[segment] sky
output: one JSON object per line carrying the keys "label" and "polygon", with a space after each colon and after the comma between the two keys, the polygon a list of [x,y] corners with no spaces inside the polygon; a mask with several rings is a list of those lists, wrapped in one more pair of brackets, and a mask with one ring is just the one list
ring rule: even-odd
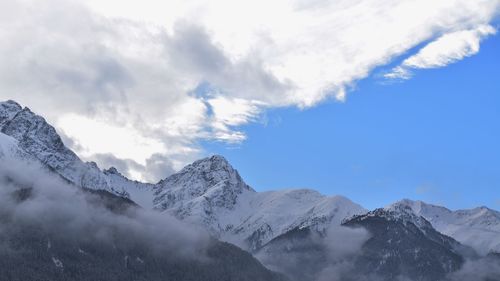
{"label": "sky", "polygon": [[500,165],[499,84],[495,77],[498,73],[500,42],[498,38],[500,0],[419,0],[346,1],[308,0],[245,1],[225,0],[142,1],[84,0],[16,0],[0,2],[0,98],[16,100],[42,115],[58,130],[66,144],[85,160],[95,161],[103,168],[114,166],[131,178],[153,182],[165,177],[197,159],[214,153],[224,155],[240,172],[246,181],[257,190],[289,188],[312,188],[329,195],[341,194],[368,208],[379,207],[403,198],[419,199],[453,208],[468,208],[481,205],[500,208]]}

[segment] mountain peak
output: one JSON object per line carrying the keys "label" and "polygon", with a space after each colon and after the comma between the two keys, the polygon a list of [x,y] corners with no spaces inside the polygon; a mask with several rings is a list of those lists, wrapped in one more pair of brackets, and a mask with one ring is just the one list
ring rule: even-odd
{"label": "mountain peak", "polygon": [[121,190],[116,190],[110,187],[105,176],[95,163],[84,163],[75,153],[65,146],[62,140],[54,127],[49,124],[43,117],[33,112],[28,108],[24,107],[12,100],[0,102],[0,132],[17,140],[20,149],[38,160],[44,165],[51,169],[67,180],[78,186],[91,189],[103,189],[122,196],[125,193]]}
{"label": "mountain peak", "polygon": [[22,109],[21,105],[17,102],[13,100],[9,100],[1,102],[0,101],[0,105],[3,106],[15,107],[19,109]]}
{"label": "mountain peak", "polygon": [[194,162],[184,167],[181,171],[166,178],[158,183],[158,188],[156,192],[155,203],[156,207],[163,210],[171,208],[181,201],[188,201],[193,200],[193,203],[200,201],[205,203],[209,201],[212,205],[228,207],[231,208],[234,204],[237,196],[245,191],[253,191],[243,180],[236,169],[233,168],[225,158],[219,155],[214,155]]}
{"label": "mountain peak", "polygon": [[10,120],[18,113],[22,110],[22,107],[16,102],[12,100],[7,100],[9,101],[0,102],[0,126],[2,126],[7,122]]}
{"label": "mountain peak", "polygon": [[214,155],[196,161],[186,166],[179,172],[170,176],[167,178],[159,182],[160,185],[167,182],[179,182],[183,180],[192,180],[196,179],[205,181],[209,185],[213,185],[223,181],[229,181],[234,183],[239,182],[243,182],[237,170],[233,168],[231,164],[221,155]]}
{"label": "mountain peak", "polygon": [[375,210],[367,213],[367,214],[360,216],[362,221],[363,219],[362,217],[368,218],[373,216],[384,218],[390,221],[399,221],[405,224],[411,223],[421,229],[432,228],[431,223],[421,216],[414,209],[416,204],[418,205],[423,202],[418,203],[410,200],[403,200],[384,208],[375,209]]}
{"label": "mountain peak", "polygon": [[121,174],[115,167],[111,167],[102,171],[106,174],[112,174],[121,175]]}
{"label": "mountain peak", "polygon": [[190,165],[189,166],[203,167],[212,168],[210,169],[226,168],[234,170],[234,169],[231,165],[226,158],[220,155],[214,155],[198,160],[194,162]]}

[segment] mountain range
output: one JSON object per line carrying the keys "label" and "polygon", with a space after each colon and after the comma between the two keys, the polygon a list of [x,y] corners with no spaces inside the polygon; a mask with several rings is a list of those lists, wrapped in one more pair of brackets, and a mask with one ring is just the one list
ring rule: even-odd
{"label": "mountain range", "polygon": [[[405,199],[386,207],[370,211],[342,196],[326,196],[310,189],[294,189],[258,192],[248,185],[224,157],[216,155],[199,160],[156,183],[144,183],[128,179],[115,168],[101,169],[96,163],[83,161],[65,145],[56,131],[44,118],[13,101],[0,102],[0,160],[13,158],[36,163],[65,183],[93,194],[103,192],[111,197],[157,214],[175,218],[193,229],[202,229],[215,241],[214,248],[241,261],[246,260],[259,273],[252,278],[232,275],[232,280],[298,280],[406,280],[444,280],[466,268],[472,262],[481,262],[487,259],[488,264],[498,265],[498,270],[483,272],[479,280],[500,280],[500,260],[497,256],[500,251],[500,212],[485,207],[453,211],[443,207]],[[153,263],[151,276],[143,276],[144,280],[160,276],[157,260],[151,258],[148,262]],[[111,246],[99,259],[116,259],[117,253]],[[78,267],[78,259],[72,251],[63,255],[74,264],[75,271]],[[49,269],[57,273],[57,263],[47,256],[36,256],[56,268]],[[225,263],[212,277],[235,269]],[[40,243],[31,243],[31,251],[40,252]],[[286,277],[267,271],[261,263],[269,269],[283,273]],[[12,271],[10,280],[23,280]],[[121,263],[110,263],[109,267],[118,270]],[[185,265],[180,265],[175,267],[178,272],[186,270]],[[31,236],[26,240],[35,242],[38,238]],[[196,280],[180,277],[174,280]]]}

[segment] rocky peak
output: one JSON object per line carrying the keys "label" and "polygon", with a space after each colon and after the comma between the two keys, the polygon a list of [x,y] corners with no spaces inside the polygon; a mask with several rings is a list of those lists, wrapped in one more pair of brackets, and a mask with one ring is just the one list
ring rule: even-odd
{"label": "rocky peak", "polygon": [[402,201],[397,203],[389,206],[385,208],[379,208],[358,217],[359,220],[363,220],[372,217],[376,217],[383,218],[389,221],[401,222],[405,225],[409,223],[413,224],[417,227],[422,230],[429,229],[433,228],[430,222],[428,222],[425,218],[421,216],[416,214],[411,205],[407,204],[410,201],[406,201]]}
{"label": "rocky peak", "polygon": [[3,125],[4,123],[12,118],[20,111],[22,110],[22,108],[17,102],[10,100],[4,102],[0,102],[0,125],[4,126]]}
{"label": "rocky peak", "polygon": [[235,170],[223,156],[216,155],[199,160],[185,167],[179,172],[159,182],[156,187],[154,202],[155,208],[162,210],[170,210],[177,216],[181,218],[192,216],[196,212],[200,212],[203,220],[208,221],[212,221],[216,219],[211,215],[219,209],[230,210],[234,208],[239,195],[246,191],[255,192],[242,179],[236,169]]}
{"label": "rocky peak", "polygon": [[54,128],[42,117],[33,113],[28,107],[21,108],[20,105],[13,101],[8,101],[0,104],[0,113],[1,131],[6,134],[18,140],[23,148],[33,148],[34,145],[43,146],[44,149],[49,150],[59,150],[66,149],[61,139]]}
{"label": "rocky peak", "polygon": [[108,169],[103,170],[103,171],[105,174],[109,174],[122,175],[115,167],[111,167]]}
{"label": "rocky peak", "polygon": [[198,196],[206,193],[209,189],[218,185],[218,184],[225,183],[235,188],[251,190],[251,189],[242,179],[236,169],[233,168],[225,158],[219,155],[215,155],[197,161],[184,167],[181,171],[168,177],[158,183],[159,186],[170,189],[177,188],[190,189],[192,196]]}
{"label": "rocky peak", "polygon": [[67,180],[78,186],[91,189],[103,189],[122,196],[124,193],[120,187],[114,188],[110,187],[105,176],[95,163],[84,163],[74,152],[67,148],[53,126],[52,126],[42,117],[34,113],[27,107],[22,108],[19,104],[10,100],[0,103],[0,131],[5,134],[17,140],[20,149],[51,169]]}

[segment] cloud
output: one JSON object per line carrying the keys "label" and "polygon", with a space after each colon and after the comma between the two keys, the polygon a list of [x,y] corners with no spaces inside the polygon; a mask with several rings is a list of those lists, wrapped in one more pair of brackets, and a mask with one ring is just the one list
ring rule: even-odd
{"label": "cloud", "polygon": [[[319,232],[315,230],[297,229],[293,230],[281,237],[276,239],[257,252],[256,257],[265,265],[271,269],[285,274],[292,280],[313,280],[317,281],[330,280],[352,280],[350,279],[360,280],[356,273],[354,259],[360,252],[364,243],[370,238],[370,234],[364,228],[350,228],[333,224],[323,231]],[[366,280],[376,280],[371,277]]]}
{"label": "cloud", "polygon": [[407,79],[411,78],[411,69],[421,69],[438,68],[443,67],[473,55],[479,52],[481,40],[497,32],[491,25],[481,25],[473,29],[464,30],[448,33],[438,38],[424,47],[416,54],[404,60],[401,65],[394,68],[391,72],[384,75],[387,78],[394,78]]}
{"label": "cloud", "polygon": [[[474,36],[489,33],[487,27],[498,14],[500,0],[496,0],[378,1],[332,1],[278,0],[274,1],[186,0],[159,1],[63,0],[18,0],[0,2],[0,98],[17,100],[45,116],[76,144],[72,148],[85,157],[111,152],[121,159],[130,159],[145,167],[147,159],[156,154],[168,157],[175,170],[205,153],[199,145],[199,140],[218,140],[231,143],[244,141],[247,137],[240,126],[257,120],[265,109],[286,106],[311,107],[327,99],[344,100],[355,82],[369,75],[374,68],[384,65],[422,43],[435,38],[446,38],[461,30],[466,33],[467,51],[461,52],[449,44],[441,43],[411,60],[412,65],[431,65],[458,60],[474,52]],[[91,120],[99,131],[99,135],[87,127],[63,121],[70,119]],[[202,93],[200,85],[210,85],[211,91]]]}
{"label": "cloud", "polygon": [[482,281],[495,280],[500,280],[500,257],[491,256],[475,260],[467,260],[460,270],[450,274],[449,275],[446,280],[455,281],[478,280]]}
{"label": "cloud", "polygon": [[[17,229],[23,233],[32,228],[41,230],[48,239],[53,238],[54,244],[69,239],[79,242],[104,243],[110,246],[122,247],[126,251],[138,246],[144,247],[148,252],[155,253],[167,252],[171,255],[191,258],[203,256],[210,242],[208,235],[202,231],[196,230],[172,217],[152,211],[132,206],[120,209],[119,204],[126,204],[118,201],[115,209],[108,209],[100,198],[96,195],[84,192],[75,186],[69,185],[47,171],[38,164],[20,160],[4,155],[0,160],[0,233],[9,231],[14,234]],[[29,196],[23,199],[22,194]]]}

